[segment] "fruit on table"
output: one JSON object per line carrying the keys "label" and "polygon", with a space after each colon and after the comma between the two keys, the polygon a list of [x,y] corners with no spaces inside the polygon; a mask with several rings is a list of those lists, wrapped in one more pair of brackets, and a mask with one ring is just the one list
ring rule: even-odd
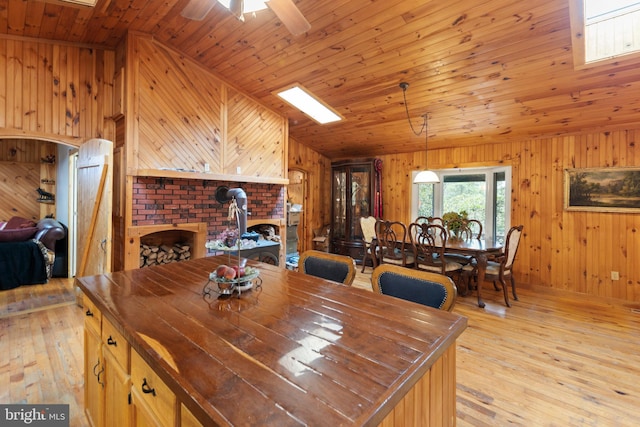
{"label": "fruit on table", "polygon": [[223,277],[228,280],[231,280],[236,278],[237,274],[236,270],[232,267],[229,267],[227,266],[224,271]]}
{"label": "fruit on table", "polygon": [[224,274],[228,266],[223,264],[217,267],[215,271],[217,277],[224,277]]}
{"label": "fruit on table", "polygon": [[231,267],[235,270],[237,278],[238,277],[243,277],[245,274],[245,268],[242,266],[235,265]]}
{"label": "fruit on table", "polygon": [[249,266],[240,265],[236,265],[228,266],[230,265],[220,264],[211,275],[211,279],[217,279],[232,280],[250,275],[255,274],[256,269]]}

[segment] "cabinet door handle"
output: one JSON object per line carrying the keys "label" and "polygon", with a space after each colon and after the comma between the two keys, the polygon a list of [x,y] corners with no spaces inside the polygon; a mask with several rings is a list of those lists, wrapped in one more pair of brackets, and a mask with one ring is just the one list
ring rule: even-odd
{"label": "cabinet door handle", "polygon": [[107,343],[108,345],[117,346],[117,343],[110,335],[107,340]]}
{"label": "cabinet door handle", "polygon": [[94,367],[93,366],[93,371],[95,377],[96,375],[97,377],[98,373],[96,373],[96,369],[100,364],[100,360],[98,357],[98,360]]}
{"label": "cabinet door handle", "polygon": [[143,378],[143,382],[141,388],[143,393],[148,394],[150,393],[151,394],[156,397],[155,388],[151,388],[147,382],[146,378]]}
{"label": "cabinet door handle", "polygon": [[96,373],[96,369],[99,365],[100,367],[100,360],[98,357],[98,361],[96,364],[93,368],[93,372],[94,374],[97,378],[97,382],[104,388],[104,383],[101,381],[100,376],[104,371],[104,366],[101,366],[101,370],[100,371]]}
{"label": "cabinet door handle", "polygon": [[97,382],[104,388],[105,385],[103,381],[101,381],[100,377],[101,375],[104,371],[104,366],[102,366],[101,370],[98,372],[97,377]]}
{"label": "cabinet door handle", "polygon": [[85,313],[87,317],[92,317],[94,316],[93,311],[92,313],[90,309],[87,309],[86,313]]}

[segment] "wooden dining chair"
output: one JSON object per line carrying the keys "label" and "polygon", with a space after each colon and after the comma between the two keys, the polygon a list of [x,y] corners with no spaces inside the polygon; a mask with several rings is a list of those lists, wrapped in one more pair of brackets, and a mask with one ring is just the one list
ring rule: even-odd
{"label": "wooden dining chair", "polygon": [[310,275],[345,284],[351,286],[355,278],[356,272],[355,265],[355,261],[349,256],[330,253],[314,250],[307,250],[301,254],[298,263],[299,271]]}
{"label": "wooden dining chair", "polygon": [[469,238],[481,239],[483,234],[483,227],[482,223],[478,220],[476,219],[468,219],[466,222],[466,227],[465,227],[469,234]]}
{"label": "wooden dining chair", "polygon": [[[509,278],[512,290],[514,300],[518,300],[515,281],[512,271],[523,228],[523,225],[511,227],[507,234],[504,250],[502,254],[488,261],[485,273],[485,281],[492,281],[495,287],[498,291],[497,282],[500,282],[504,294],[504,298],[506,306],[510,307],[506,278]],[[476,282],[476,286],[481,286],[477,281],[477,263],[473,262],[463,267],[462,275],[467,278],[467,286],[469,287],[472,279]]]}
{"label": "wooden dining chair", "polygon": [[373,240],[376,236],[375,235],[376,218],[373,216],[366,217],[360,217],[360,224],[362,232],[362,237],[364,245],[364,255],[362,261],[362,272],[364,272],[366,267],[366,262],[368,258],[372,260],[373,269],[376,265],[375,257],[371,254],[371,248]]}
{"label": "wooden dining chair", "polygon": [[[482,224],[479,220],[471,219],[467,219],[463,227],[459,233],[459,237],[465,240],[474,239],[482,239],[483,228]],[[459,263],[463,265],[463,266],[469,264],[473,261],[473,257],[457,253],[451,253],[445,252],[445,258],[450,261]]]}
{"label": "wooden dining chair", "polygon": [[422,304],[427,306],[449,311],[453,309],[457,296],[457,288],[451,277],[436,273],[412,269],[390,264],[383,264],[375,267],[371,278],[372,288],[374,292],[391,296]]}
{"label": "wooden dining chair", "polygon": [[412,223],[409,227],[409,233],[414,252],[415,268],[446,275],[458,277],[462,268],[462,264],[449,260],[445,257],[446,245],[448,234],[446,229],[442,226],[434,224],[424,223],[420,224],[416,223]]}
{"label": "wooden dining chair", "polygon": [[431,224],[444,225],[442,218],[438,217],[430,216],[420,216],[416,218],[415,223],[427,223]]}
{"label": "wooden dining chair", "polygon": [[411,245],[406,225],[398,221],[390,221],[380,219],[376,221],[376,243],[375,254],[379,264],[388,263],[403,266],[413,266],[414,262],[414,252]]}

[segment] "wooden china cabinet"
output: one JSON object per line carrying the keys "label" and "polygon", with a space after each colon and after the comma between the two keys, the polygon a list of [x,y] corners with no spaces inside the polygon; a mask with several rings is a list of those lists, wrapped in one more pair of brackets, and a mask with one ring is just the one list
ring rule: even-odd
{"label": "wooden china cabinet", "polygon": [[358,159],[346,161],[332,162],[332,213],[330,249],[331,252],[350,256],[360,263],[364,254],[364,246],[360,224],[360,218],[376,214],[376,205],[380,205],[378,186],[379,168],[376,167],[377,159]]}

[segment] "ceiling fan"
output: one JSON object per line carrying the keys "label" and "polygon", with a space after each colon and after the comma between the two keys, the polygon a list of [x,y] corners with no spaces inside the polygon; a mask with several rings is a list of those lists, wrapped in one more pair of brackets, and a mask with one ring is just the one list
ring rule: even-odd
{"label": "ceiling fan", "polygon": [[[311,26],[292,0],[263,0],[259,1],[241,0],[217,0],[222,4],[229,9],[234,16],[243,21],[244,13],[248,13],[259,9],[251,9],[249,3],[258,3],[263,6],[266,4],[270,8],[293,35],[298,35],[308,31]],[[214,6],[216,0],[190,0],[181,13],[183,17],[193,20],[202,20]]]}

